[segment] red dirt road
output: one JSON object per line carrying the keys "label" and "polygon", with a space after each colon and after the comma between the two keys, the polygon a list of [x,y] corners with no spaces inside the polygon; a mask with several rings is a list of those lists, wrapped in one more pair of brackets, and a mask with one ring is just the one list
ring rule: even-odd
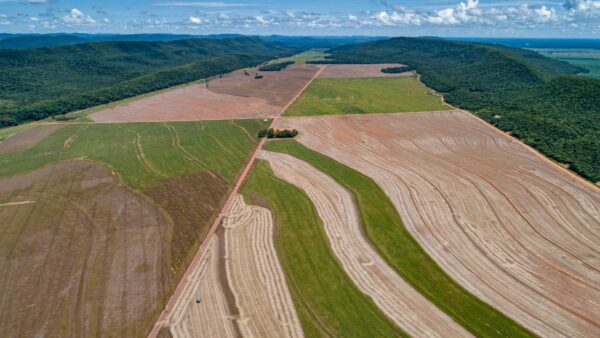
{"label": "red dirt road", "polygon": [[[228,210],[236,197],[241,186],[245,180],[252,167],[266,140],[262,138],[239,177],[236,183],[226,201],[221,211],[215,220],[206,237],[203,241],[187,269],[165,307],[161,313],[155,325],[147,337],[152,338],[156,338],[163,325],[168,325],[169,312],[177,303],[190,280],[193,273],[198,267],[204,253],[207,249],[211,239],[212,239],[226,214],[225,211]],[[300,95],[310,84],[327,66],[321,66],[318,70],[312,77],[295,95],[280,111],[280,114],[274,117],[271,126],[275,123],[279,117]]]}

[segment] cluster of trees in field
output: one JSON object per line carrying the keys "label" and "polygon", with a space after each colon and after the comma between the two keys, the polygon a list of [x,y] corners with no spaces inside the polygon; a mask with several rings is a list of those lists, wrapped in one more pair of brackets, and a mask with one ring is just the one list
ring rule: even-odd
{"label": "cluster of trees in field", "polygon": [[398,67],[392,67],[382,68],[381,71],[383,73],[390,74],[394,74],[401,73],[413,70],[412,67],[408,66],[400,66]]}
{"label": "cluster of trees in field", "polygon": [[86,108],[225,73],[241,68],[254,66],[279,56],[289,56],[298,50],[276,43],[268,43],[258,38],[233,38],[229,39],[197,39],[162,42],[102,42],[56,47],[19,50],[0,50],[0,127],[13,125]]}
{"label": "cluster of trees in field", "polygon": [[285,62],[281,62],[269,64],[259,67],[260,72],[261,71],[280,71],[286,68],[290,65],[296,63],[293,61],[283,61]]}
{"label": "cluster of trees in field", "polygon": [[258,137],[261,138],[266,137],[271,139],[272,138],[293,138],[298,135],[298,131],[295,129],[277,129],[272,128],[268,129],[264,129],[260,131],[259,130]]}
{"label": "cluster of trees in field", "polygon": [[585,70],[567,63],[550,59],[532,51],[487,44],[418,38],[395,38],[390,40],[370,42],[358,45],[344,46],[330,50],[331,63],[400,63],[409,65],[418,71],[424,84],[443,94],[448,103],[471,111],[499,128],[512,134],[557,161],[565,164],[581,175],[595,182],[600,181],[600,102],[600,80],[575,76]]}

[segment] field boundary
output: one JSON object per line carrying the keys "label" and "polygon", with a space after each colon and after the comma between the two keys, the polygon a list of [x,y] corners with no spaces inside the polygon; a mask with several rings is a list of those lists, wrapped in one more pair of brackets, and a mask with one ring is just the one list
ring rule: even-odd
{"label": "field boundary", "polygon": [[[253,166],[256,159],[267,139],[263,138],[256,147],[234,186],[230,192],[228,197],[220,212],[208,232],[185,272],[182,276],[175,290],[169,299],[151,331],[148,335],[149,338],[156,338],[163,325],[168,324],[169,314],[169,310],[174,308],[186,287],[190,281],[190,276],[200,263],[202,257],[208,246],[208,244],[216,232],[234,199]],[[279,115],[274,116],[269,127],[273,126],[276,121],[285,111],[304,91],[312,82],[326,67],[326,65],[321,67],[313,76],[290,101],[282,109]]]}

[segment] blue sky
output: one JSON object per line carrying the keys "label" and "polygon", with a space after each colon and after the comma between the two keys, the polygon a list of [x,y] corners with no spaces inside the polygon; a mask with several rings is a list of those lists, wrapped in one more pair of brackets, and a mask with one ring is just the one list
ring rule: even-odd
{"label": "blue sky", "polygon": [[600,0],[541,0],[537,1],[489,0],[380,1],[370,0],[335,1],[329,0],[282,1],[257,1],[235,0],[212,1],[160,0],[149,1],[133,0],[86,0],[82,1],[60,0],[0,0],[0,32],[17,33],[83,32],[90,33],[150,33],[154,32],[203,34],[222,33],[306,35],[365,35],[420,36],[424,35],[478,37],[600,37]]}

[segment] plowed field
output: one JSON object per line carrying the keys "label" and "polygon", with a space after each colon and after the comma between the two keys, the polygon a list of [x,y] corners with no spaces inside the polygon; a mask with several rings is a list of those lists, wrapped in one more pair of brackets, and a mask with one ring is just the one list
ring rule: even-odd
{"label": "plowed field", "polygon": [[464,112],[463,111],[431,113],[384,114],[378,115],[279,119],[277,127],[296,127],[300,132],[299,142],[365,174],[375,180],[391,199],[411,233],[446,272],[471,292],[541,336],[598,336],[600,332],[600,240],[597,230],[600,226],[600,193],[597,188],[566,172],[523,145]]}
{"label": "plowed field", "polygon": [[275,174],[281,179],[295,185],[305,191],[314,204],[321,219],[333,251],[347,273],[360,290],[372,298],[382,311],[400,327],[413,336],[444,337],[466,337],[471,335],[454,322],[415,290],[390,268],[369,244],[363,235],[356,207],[349,192],[331,178],[304,162],[286,154],[263,151],[259,157],[269,161]]}
{"label": "plowed field", "polygon": [[[215,79],[207,84],[196,84],[164,92],[93,113],[88,116],[93,120],[100,122],[142,122],[241,119],[272,116],[280,114],[283,108],[311,79],[320,67],[316,65],[302,65],[298,64],[289,67],[282,71],[276,72],[260,72],[255,69],[249,70],[247,75],[240,71]],[[254,79],[255,72],[263,75],[263,79]]]}

